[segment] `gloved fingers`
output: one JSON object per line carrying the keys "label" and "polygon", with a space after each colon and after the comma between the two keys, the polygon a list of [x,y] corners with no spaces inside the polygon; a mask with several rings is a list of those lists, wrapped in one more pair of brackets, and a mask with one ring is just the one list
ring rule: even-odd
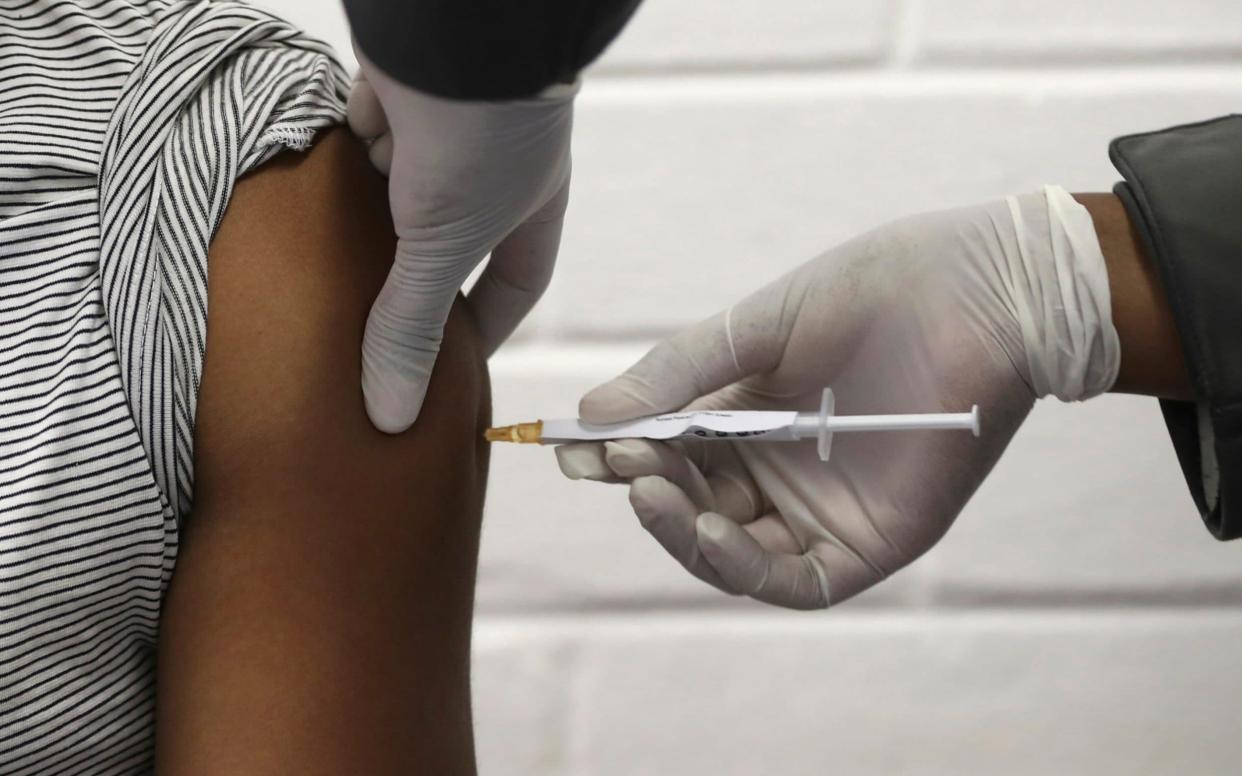
{"label": "gloved fingers", "polygon": [[352,132],[362,140],[372,140],[389,132],[389,124],[382,105],[372,85],[360,71],[355,77],[347,102],[347,121]]}
{"label": "gloved fingers", "polygon": [[762,514],[764,507],[764,499],[756,484],[749,474],[739,468],[735,471],[723,471],[707,476],[707,482],[715,498],[715,512],[739,523],[746,524],[754,520]]}
{"label": "gloved fingers", "polygon": [[472,262],[458,258],[443,263],[421,262],[412,252],[405,240],[398,243],[398,255],[368,317],[362,349],[362,384],[366,410],[375,427],[387,433],[398,433],[410,427],[418,417],[438,352],[449,310],[463,279],[461,268],[468,272]]}
{"label": "gloved fingers", "polygon": [[744,530],[762,546],[770,552],[790,554],[802,554],[803,547],[797,538],[790,530],[785,520],[775,513],[768,513],[759,518],[747,523],[743,524]]}
{"label": "gloved fingers", "polygon": [[564,475],[571,480],[587,480],[606,483],[615,483],[628,482],[628,479],[617,475],[606,462],[604,444],[597,442],[578,442],[558,445],[554,447],[559,467]]}
{"label": "gloved fingers", "polygon": [[624,439],[604,442],[605,460],[609,468],[620,477],[631,480],[644,476],[657,475],[672,482],[687,495],[699,511],[712,511],[715,507],[716,499],[707,480],[699,469],[692,465],[683,453],[664,443],[645,439]]}
{"label": "gloved fingers", "polygon": [[720,515],[706,512],[698,517],[695,527],[698,545],[703,556],[728,588],[766,603],[797,609],[815,609],[828,607],[829,602],[827,578],[820,561],[813,553],[791,554],[771,551],[763,546],[744,528]]}
{"label": "gloved fingers", "polygon": [[635,479],[630,488],[629,500],[642,525],[661,545],[671,555],[693,575],[725,592],[734,593],[724,582],[699,551],[695,525],[699,512],[687,495],[669,481],[659,476],[646,476]]}
{"label": "gloved fingers", "polygon": [[696,438],[685,437],[687,438],[676,438],[660,442],[667,446],[675,452],[685,457],[691,465],[697,468],[706,475],[710,473],[705,464],[708,458],[704,449],[711,446]]}
{"label": "gloved fingers", "polygon": [[680,409],[687,412],[698,411],[722,411],[734,409],[741,407],[758,408],[748,400],[753,398],[745,386],[754,379],[750,378],[731,383],[699,396]]}
{"label": "gloved fingers", "polygon": [[764,501],[756,483],[742,470],[721,472],[707,476],[688,456],[685,448],[698,449],[707,446],[699,444],[683,445],[679,443],[640,439],[627,439],[604,442],[589,442],[562,444],[555,447],[559,467],[565,476],[573,480],[583,479],[607,483],[629,482],[637,477],[655,475],[661,476],[679,486],[701,511],[715,511],[741,523],[752,521],[763,512]]}
{"label": "gloved fingers", "polygon": [[637,417],[680,409],[698,398],[756,372],[773,368],[781,358],[785,329],[778,320],[768,321],[762,319],[766,312],[748,300],[695,325],[658,344],[623,374],[587,393],[580,401],[579,415],[591,423],[619,422]]}
{"label": "gloved fingers", "polygon": [[355,77],[347,103],[347,120],[352,132],[367,143],[369,156],[374,166],[387,176],[390,172],[393,152],[393,137],[383,107],[378,98],[373,87],[360,70]]}
{"label": "gloved fingers", "polygon": [[501,241],[492,252],[488,265],[468,295],[467,300],[475,315],[486,356],[490,356],[505,341],[540,298],[550,282],[557,259],[569,194],[569,178],[568,173],[561,187],[543,207]]}
{"label": "gloved fingers", "polygon": [[372,140],[368,147],[368,154],[372,163],[380,172],[386,176],[390,174],[394,148],[393,133],[386,133]]}
{"label": "gloved fingers", "polygon": [[[697,398],[685,407],[683,411],[714,411],[729,410],[743,407],[753,410],[783,410],[798,406],[799,400],[803,399],[808,392],[805,386],[799,386],[795,389],[773,390],[776,379],[771,373],[750,376]],[[822,389],[822,385],[812,392],[817,406]]]}
{"label": "gloved fingers", "polygon": [[746,523],[759,517],[767,508],[767,502],[754,479],[737,454],[734,445],[720,441],[704,441],[696,439],[681,439],[668,442],[670,447],[683,455],[692,466],[703,474],[715,499],[715,506],[703,511],[714,511],[740,523]]}

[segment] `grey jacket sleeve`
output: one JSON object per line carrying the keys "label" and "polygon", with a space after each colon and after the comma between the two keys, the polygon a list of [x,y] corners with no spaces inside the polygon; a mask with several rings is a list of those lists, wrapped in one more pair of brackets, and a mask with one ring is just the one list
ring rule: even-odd
{"label": "grey jacket sleeve", "polygon": [[1125,180],[1115,187],[1160,274],[1175,321],[1198,402],[1161,401],[1164,417],[1193,498],[1211,534],[1222,540],[1242,536],[1242,116],[1232,115],[1213,120],[1118,138],[1109,146],[1111,159]]}
{"label": "grey jacket sleeve", "polygon": [[629,20],[641,0],[343,0],[354,37],[365,55],[388,74],[421,91],[451,99],[496,100],[532,96],[555,82],[572,80],[582,68],[598,57]]}

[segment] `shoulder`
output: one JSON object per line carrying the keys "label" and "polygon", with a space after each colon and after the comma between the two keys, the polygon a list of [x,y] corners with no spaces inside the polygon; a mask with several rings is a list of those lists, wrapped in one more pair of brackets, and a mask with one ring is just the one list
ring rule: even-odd
{"label": "shoulder", "polygon": [[[482,455],[477,445],[488,402],[486,369],[474,325],[460,299],[452,311],[420,421],[405,434],[387,435],[375,430],[366,417],[360,385],[360,348],[368,312],[390,269],[396,242],[388,207],[386,181],[371,165],[364,146],[343,128],[333,128],[304,153],[284,153],[239,180],[210,249],[207,347],[198,407],[195,449],[196,501],[223,485],[235,490],[240,480],[270,485],[278,475],[300,481],[344,460],[373,474],[391,471],[394,456],[430,457]],[[425,450],[434,439],[440,451]]]}

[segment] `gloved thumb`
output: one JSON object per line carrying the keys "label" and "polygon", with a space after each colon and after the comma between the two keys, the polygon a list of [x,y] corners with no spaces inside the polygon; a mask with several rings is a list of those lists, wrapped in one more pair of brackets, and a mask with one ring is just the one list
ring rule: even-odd
{"label": "gloved thumb", "polygon": [[397,258],[369,314],[362,347],[362,386],[367,413],[375,427],[387,433],[399,433],[410,427],[418,417],[440,346],[445,323],[458,289],[465,278],[457,276],[459,267],[471,268],[476,262],[436,262],[411,255],[399,245]]}
{"label": "gloved thumb", "polygon": [[764,300],[770,292],[766,289],[740,303],[701,322],[658,344],[623,374],[591,390],[579,402],[579,415],[585,422],[601,424],[620,422],[638,417],[681,409],[694,400],[752,374],[773,369],[781,357],[785,328],[780,321],[766,316]]}

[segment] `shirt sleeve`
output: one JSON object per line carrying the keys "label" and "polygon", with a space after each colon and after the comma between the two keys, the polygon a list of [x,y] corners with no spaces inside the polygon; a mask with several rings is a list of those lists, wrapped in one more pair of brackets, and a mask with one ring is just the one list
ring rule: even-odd
{"label": "shirt sleeve", "polygon": [[1161,401],[1163,414],[1192,496],[1210,533],[1222,540],[1242,537],[1242,116],[1231,115],[1199,123],[1117,138],[1110,146],[1110,157],[1125,180],[1115,187],[1162,280],[1176,324],[1197,402]]}
{"label": "shirt sleeve", "polygon": [[449,99],[500,100],[532,96],[553,83],[572,80],[581,69],[598,57],[629,20],[641,0],[343,0],[357,45],[372,61],[394,77],[419,90]]}

